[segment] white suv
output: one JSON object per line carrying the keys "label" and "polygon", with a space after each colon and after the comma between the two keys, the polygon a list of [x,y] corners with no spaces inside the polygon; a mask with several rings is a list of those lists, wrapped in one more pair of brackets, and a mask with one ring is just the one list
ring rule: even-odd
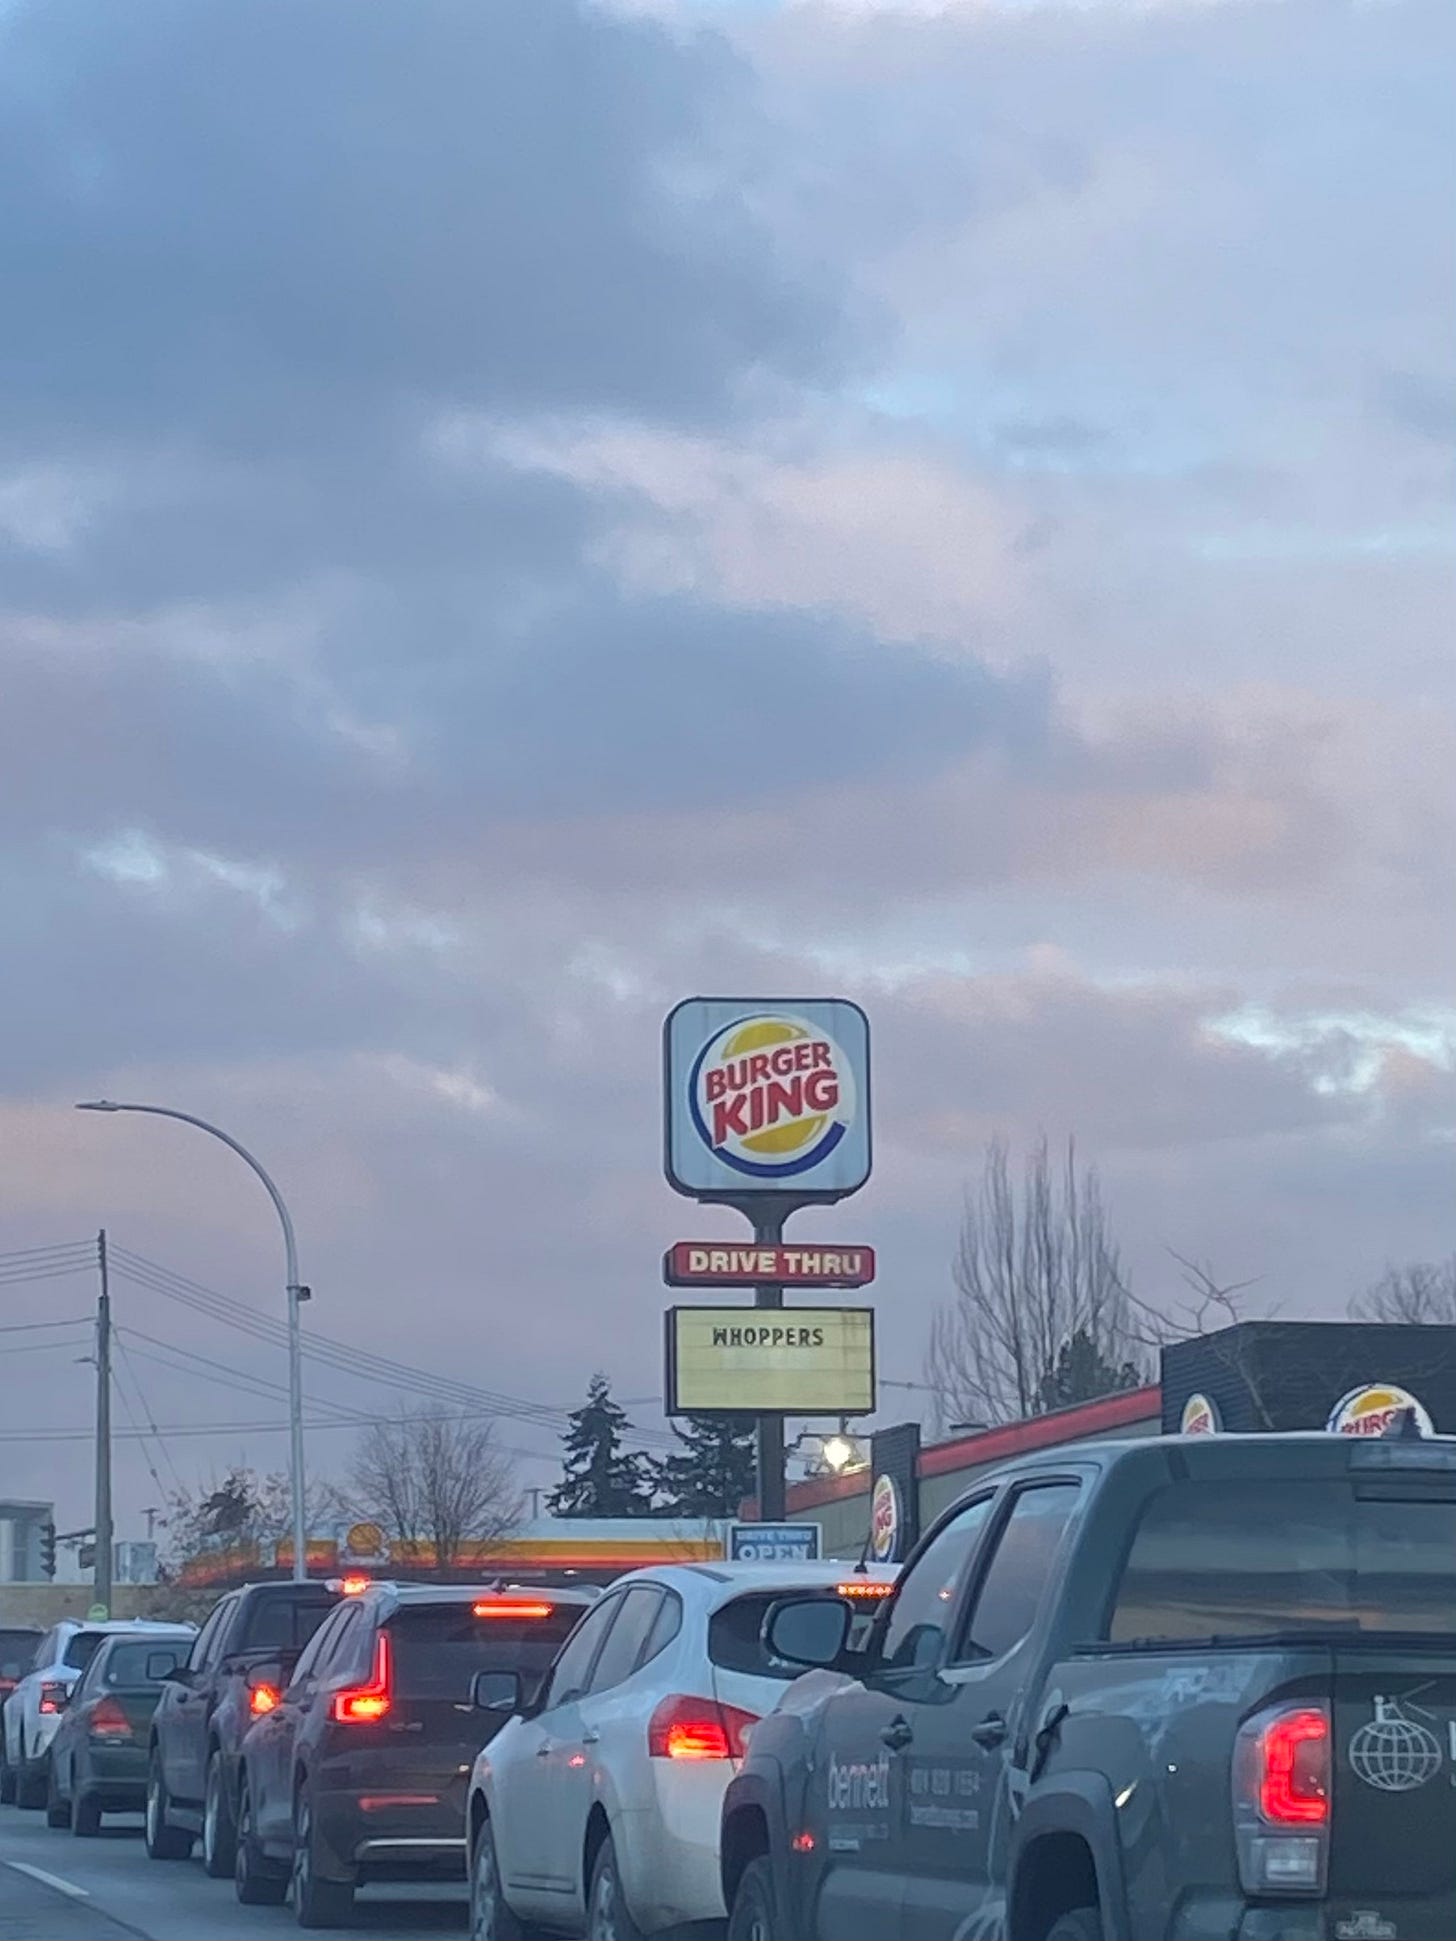
{"label": "white suv", "polygon": [[41,1638],[29,1667],[4,1704],[0,1737],[0,1800],[35,1809],[46,1804],[49,1748],[71,1693],[102,1639],[109,1634],[138,1632],[150,1639],[174,1636],[191,1639],[196,1627],[189,1625],[164,1625],[142,1620],[85,1621],[68,1618],[51,1627]]}
{"label": "white suv", "polygon": [[477,1704],[514,1715],[476,1758],[468,1804],[472,1941],[519,1941],[527,1926],[629,1941],[646,1931],[725,1919],[719,1876],[721,1802],[754,1723],[773,1707],[799,1670],[770,1657],[761,1640],[762,1621],[777,1598],[812,1591],[843,1595],[869,1617],[893,1584],[893,1568],[867,1577],[845,1564],[703,1564],[645,1569],[621,1578],[573,1631],[536,1694],[522,1693],[512,1673],[483,1673],[476,1683]]}

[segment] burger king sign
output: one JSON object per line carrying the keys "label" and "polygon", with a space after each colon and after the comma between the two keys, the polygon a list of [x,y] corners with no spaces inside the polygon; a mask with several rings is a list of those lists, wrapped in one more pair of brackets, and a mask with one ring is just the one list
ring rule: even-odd
{"label": "burger king sign", "polygon": [[676,1007],[665,1027],[666,1172],[675,1189],[698,1199],[736,1201],[770,1196],[802,1202],[838,1200],[862,1187],[870,1172],[868,1024],[860,1007],[843,1000],[778,1002],[694,999]]}
{"label": "burger king sign", "polygon": [[1335,1406],[1326,1425],[1329,1432],[1350,1436],[1380,1436],[1392,1427],[1396,1417],[1404,1411],[1412,1411],[1421,1435],[1429,1437],[1435,1433],[1431,1417],[1419,1400],[1403,1387],[1389,1383],[1378,1383],[1351,1390]]}

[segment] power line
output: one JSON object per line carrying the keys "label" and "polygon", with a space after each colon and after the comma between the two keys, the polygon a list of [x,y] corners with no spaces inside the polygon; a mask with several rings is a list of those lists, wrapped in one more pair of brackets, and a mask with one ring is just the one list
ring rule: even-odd
{"label": "power line", "polygon": [[83,1255],[89,1260],[94,1258],[94,1243],[91,1239],[67,1243],[58,1243],[35,1248],[0,1251],[0,1265],[12,1262],[35,1260],[43,1256],[65,1256]]}
{"label": "power line", "polygon": [[0,1334],[20,1333],[63,1328],[81,1325],[88,1326],[92,1325],[92,1316],[81,1316],[68,1320],[57,1320],[24,1324],[8,1324],[0,1327]]}
{"label": "power line", "polygon": [[55,1340],[46,1342],[24,1344],[11,1347],[0,1347],[0,1355],[6,1358],[39,1352],[68,1351],[86,1345],[84,1336],[71,1340]]}
{"label": "power line", "polygon": [[[257,1421],[211,1424],[169,1424],[162,1428],[119,1430],[113,1432],[119,1439],[144,1441],[151,1437],[213,1437],[288,1432],[289,1424],[285,1421]],[[94,1439],[94,1428],[55,1430],[0,1430],[0,1444],[16,1442],[88,1442]],[[304,1424],[311,1431],[395,1424],[396,1418],[388,1416],[364,1416],[352,1421],[326,1418]],[[502,1453],[528,1460],[554,1462],[559,1459],[559,1452],[528,1449],[517,1445],[494,1445]],[[425,1419],[440,1422],[479,1421],[479,1413],[471,1415],[431,1417]]]}
{"label": "power line", "polygon": [[[165,1441],[156,1427],[155,1418],[148,1404],[138,1375],[132,1362],[125,1340],[118,1330],[118,1342],[121,1358],[125,1365],[128,1376],[135,1389],[139,1405],[150,1428],[155,1446],[170,1469],[179,1492],[185,1488],[178,1468]],[[160,1493],[166,1494],[152,1458],[146,1455],[144,1446],[143,1452],[149,1471]],[[129,1419],[136,1422],[123,1390],[122,1397]]]}
{"label": "power line", "polygon": [[[310,1331],[304,1334],[303,1353],[312,1361],[389,1387],[410,1390],[436,1400],[473,1404],[480,1413],[507,1417],[560,1432],[569,1412],[557,1406],[531,1402],[433,1373]],[[126,1248],[114,1248],[112,1257],[115,1270],[142,1286],[276,1346],[287,1340],[286,1327],[244,1304]],[[674,1447],[674,1439],[663,1431],[642,1430],[639,1440]]]}

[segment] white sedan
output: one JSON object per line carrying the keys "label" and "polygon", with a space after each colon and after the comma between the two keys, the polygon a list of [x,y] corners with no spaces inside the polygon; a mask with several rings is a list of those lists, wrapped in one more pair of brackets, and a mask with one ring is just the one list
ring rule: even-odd
{"label": "white sedan", "polygon": [[893,1584],[893,1569],[867,1575],[846,1564],[699,1564],[648,1568],[620,1579],[566,1641],[537,1693],[522,1692],[511,1674],[484,1674],[476,1685],[479,1704],[515,1713],[475,1761],[468,1803],[472,1941],[516,1941],[535,1924],[604,1941],[630,1941],[656,1930],[725,1918],[718,1867],[720,1806],[754,1723],[773,1707],[798,1670],[769,1657],[759,1635],[767,1610],[779,1597],[816,1590],[843,1595],[870,1616]]}

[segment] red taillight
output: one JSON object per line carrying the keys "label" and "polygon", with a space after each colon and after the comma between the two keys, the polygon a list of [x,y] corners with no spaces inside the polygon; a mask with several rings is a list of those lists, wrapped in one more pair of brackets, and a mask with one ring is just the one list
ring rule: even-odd
{"label": "red taillight", "polygon": [[1262,1818],[1271,1825],[1290,1827],[1313,1827],[1327,1824],[1330,1811],[1330,1725],[1323,1710],[1301,1709],[1281,1714],[1265,1727],[1259,1739],[1259,1808]]}
{"label": "red taillight", "polygon": [[45,1681],[41,1683],[38,1707],[39,1713],[43,1715],[54,1715],[64,1710],[67,1697],[67,1685],[61,1681]]}
{"label": "red taillight", "polygon": [[676,1694],[662,1701],[653,1713],[648,1730],[650,1756],[681,1760],[705,1760],[740,1759],[745,1756],[748,1734],[758,1720],[757,1715],[713,1700]]}
{"label": "red taillight", "polygon": [[842,1598],[854,1600],[882,1600],[893,1588],[892,1584],[874,1581],[855,1580],[835,1585],[836,1594]]}
{"label": "red taillight", "polygon": [[348,1596],[362,1595],[370,1586],[371,1580],[368,1576],[361,1573],[352,1573],[344,1576],[340,1583],[341,1594]]}
{"label": "red taillight", "polygon": [[368,1684],[341,1691],[333,1696],[331,1718],[337,1723],[374,1723],[387,1714],[391,1706],[390,1683],[391,1664],[388,1636],[381,1631],[376,1640],[372,1677]]}
{"label": "red taillight", "polygon": [[89,1737],[122,1738],[132,1738],[134,1734],[132,1725],[121,1706],[113,1697],[103,1697],[92,1707],[87,1729]]}
{"label": "red taillight", "polygon": [[554,1604],[542,1601],[501,1599],[477,1601],[472,1606],[472,1613],[476,1618],[491,1619],[546,1620],[554,1614]]}
{"label": "red taillight", "polygon": [[276,1687],[265,1682],[260,1682],[249,1687],[249,1711],[254,1716],[261,1716],[277,1708],[281,1701],[281,1693]]}

